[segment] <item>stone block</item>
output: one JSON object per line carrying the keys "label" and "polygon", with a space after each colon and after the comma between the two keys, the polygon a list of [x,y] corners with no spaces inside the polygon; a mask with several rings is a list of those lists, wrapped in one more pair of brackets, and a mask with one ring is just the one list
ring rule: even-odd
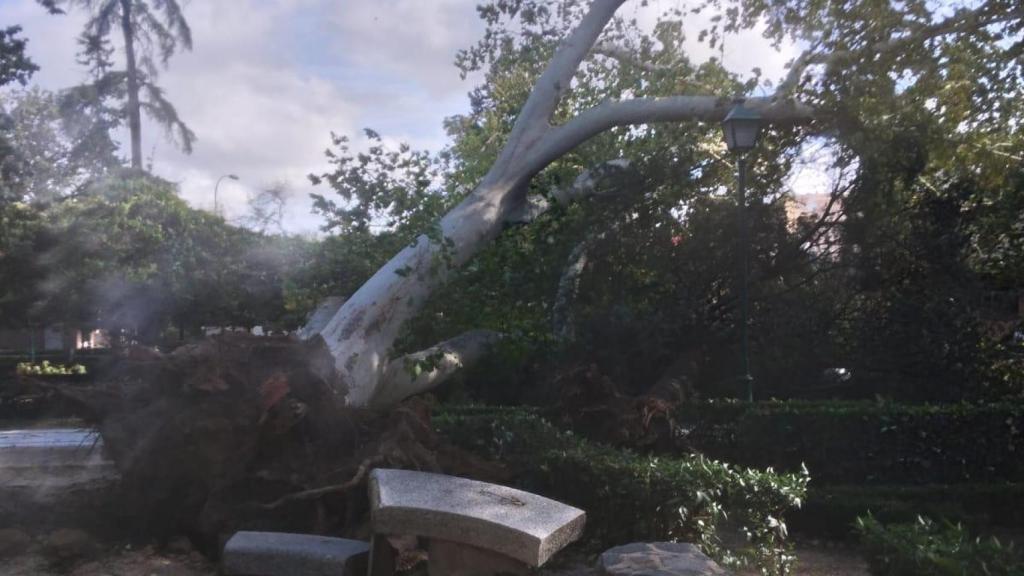
{"label": "stone block", "polygon": [[362,576],[366,573],[369,546],[366,542],[315,535],[268,532],[239,531],[225,545],[222,558],[223,573],[227,576]]}

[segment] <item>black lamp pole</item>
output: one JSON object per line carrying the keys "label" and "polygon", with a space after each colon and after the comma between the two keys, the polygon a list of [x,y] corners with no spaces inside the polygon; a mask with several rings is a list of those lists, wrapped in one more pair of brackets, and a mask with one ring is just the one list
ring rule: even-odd
{"label": "black lamp pole", "polygon": [[761,127],[761,117],[758,112],[744,107],[742,99],[738,99],[732,109],[722,123],[725,141],[729,150],[736,154],[738,175],[737,206],[738,212],[741,271],[739,291],[741,312],[740,316],[740,349],[743,374],[741,378],[744,382],[747,401],[753,402],[753,378],[750,372],[748,330],[749,304],[748,290],[749,272],[749,233],[746,215],[746,200],[745,196],[746,178],[746,154],[755,147]]}
{"label": "black lamp pole", "polygon": [[741,153],[737,158],[738,182],[738,212],[741,261],[741,279],[740,294],[741,316],[740,320],[741,342],[741,360],[743,373],[741,377],[745,386],[746,398],[747,402],[753,402],[753,378],[750,371],[749,356],[749,337],[748,333],[749,301],[748,291],[749,277],[749,232],[746,215],[746,201],[745,197],[746,177],[746,155]]}

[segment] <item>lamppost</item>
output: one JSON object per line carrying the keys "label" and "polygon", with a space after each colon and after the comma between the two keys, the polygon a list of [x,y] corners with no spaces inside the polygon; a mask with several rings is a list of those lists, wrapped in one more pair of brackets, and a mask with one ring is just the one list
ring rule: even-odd
{"label": "lamppost", "polygon": [[224,178],[228,178],[237,181],[239,180],[239,176],[232,174],[227,174],[219,177],[215,185],[214,194],[214,213],[219,215],[218,204],[218,189],[221,182]]}
{"label": "lamppost", "polygon": [[743,107],[743,99],[738,99],[734,106],[722,122],[724,137],[727,147],[737,157],[738,185],[737,200],[740,235],[741,271],[740,294],[741,316],[740,322],[741,338],[741,359],[743,374],[741,378],[745,382],[747,401],[753,402],[753,378],[750,372],[748,336],[748,255],[749,249],[748,228],[745,216],[746,154],[756,146],[761,126],[761,116],[757,111]]}

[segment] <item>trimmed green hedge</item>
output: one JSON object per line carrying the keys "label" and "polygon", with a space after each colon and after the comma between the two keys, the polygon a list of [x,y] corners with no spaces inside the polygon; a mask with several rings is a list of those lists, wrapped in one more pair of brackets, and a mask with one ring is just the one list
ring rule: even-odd
{"label": "trimmed green hedge", "polygon": [[710,457],[752,467],[795,471],[805,464],[817,484],[938,484],[1014,482],[1024,481],[1024,403],[919,405],[861,402],[815,402],[799,401],[748,403],[719,401],[682,405],[675,415],[689,446]]}
{"label": "trimmed green hedge", "polygon": [[995,538],[974,538],[960,525],[947,522],[936,522],[924,517],[919,517],[913,522],[904,524],[884,525],[870,515],[858,520],[858,527],[871,573],[875,576],[1024,576],[1024,559],[1013,547],[1004,545]]}
{"label": "trimmed green hedge", "polygon": [[869,513],[884,523],[911,523],[920,515],[952,521],[977,529],[996,527],[1017,528],[1024,525],[1024,483],[910,486],[818,486],[812,481],[804,506],[788,515],[788,523],[794,531],[819,537],[841,539],[853,536],[857,518]]}
{"label": "trimmed green hedge", "polygon": [[[680,539],[700,544],[705,551],[726,562],[755,561],[765,574],[787,574],[792,561],[783,516],[800,505],[806,493],[807,474],[784,474],[735,467],[698,456],[660,458],[642,455],[588,442],[568,432],[559,431],[531,410],[482,408],[445,408],[433,418],[439,432],[461,447],[509,464],[516,472],[517,486],[581,507],[588,513],[587,537],[596,544],[609,545],[639,540]],[[741,532],[742,546],[724,546],[730,532]]]}

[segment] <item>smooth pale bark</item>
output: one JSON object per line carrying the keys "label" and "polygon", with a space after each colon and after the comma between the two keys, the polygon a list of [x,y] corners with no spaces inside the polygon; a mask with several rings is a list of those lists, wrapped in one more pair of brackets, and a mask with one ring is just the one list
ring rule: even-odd
{"label": "smooth pale bark", "polygon": [[[408,364],[404,359],[392,360],[389,353],[404,323],[418,313],[425,301],[444,283],[450,270],[461,266],[491,242],[507,223],[529,213],[526,195],[528,181],[542,169],[588,139],[613,126],[688,120],[721,121],[734,103],[731,98],[693,96],[606,103],[596,107],[557,127],[550,122],[558,102],[609,20],[624,0],[595,0],[579,25],[562,43],[526,101],[504,147],[493,166],[473,192],[440,221],[441,243],[422,236],[396,255],[345,302],[320,332],[335,362],[338,384],[350,405],[385,407],[443,381],[442,374],[429,378],[406,378],[396,366]],[[770,98],[747,99],[747,106],[761,110],[768,121],[801,122],[812,118],[811,108]],[[453,360],[447,374],[467,360]]]}
{"label": "smooth pale bark", "polygon": [[309,340],[319,335],[346,301],[341,297],[333,296],[327,298],[321,302],[309,317],[306,323],[301,329],[297,331],[296,336],[301,340]]}
{"label": "smooth pale bark", "polygon": [[487,330],[474,330],[462,334],[425,350],[404,356],[389,363],[381,384],[371,400],[370,407],[387,407],[411,395],[427,391],[434,388],[449,378],[464,367],[474,363],[486,354],[493,345],[503,336],[499,333]]}

